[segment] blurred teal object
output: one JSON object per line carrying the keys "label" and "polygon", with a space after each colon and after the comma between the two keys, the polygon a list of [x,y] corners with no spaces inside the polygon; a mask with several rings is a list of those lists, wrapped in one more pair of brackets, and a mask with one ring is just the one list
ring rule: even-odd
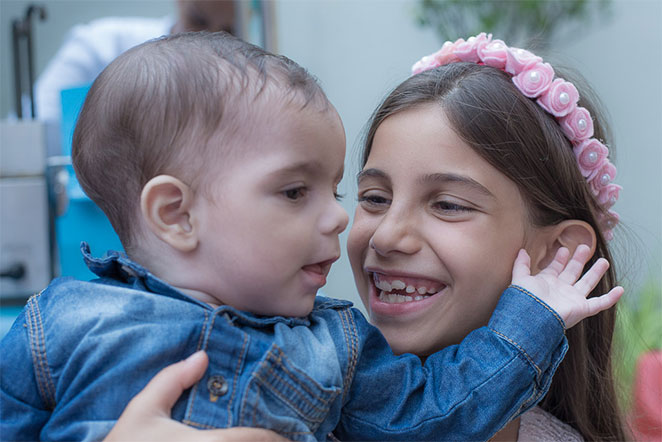
{"label": "blurred teal object", "polygon": [[[83,280],[87,280],[97,277],[86,267],[80,252],[80,241],[88,241],[94,256],[101,256],[108,250],[123,250],[120,240],[103,212],[82,190],[77,180],[72,165],[67,165],[64,169],[68,175],[66,190],[68,204],[62,214],[55,219],[55,230],[61,276],[71,276]],[[62,155],[70,157],[74,128],[89,87],[85,86],[62,91],[62,116],[61,125]]]}

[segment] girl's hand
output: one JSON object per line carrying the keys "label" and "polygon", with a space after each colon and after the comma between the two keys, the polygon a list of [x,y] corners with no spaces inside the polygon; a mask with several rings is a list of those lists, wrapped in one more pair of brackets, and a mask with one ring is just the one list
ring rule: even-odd
{"label": "girl's hand", "polygon": [[512,284],[522,287],[531,292],[557,312],[565,322],[567,328],[571,328],[585,318],[596,314],[613,306],[620,298],[624,291],[622,287],[616,286],[607,293],[597,297],[586,298],[596,286],[609,267],[608,261],[603,258],[598,259],[588,271],[580,278],[585,265],[591,257],[590,247],[582,244],[577,247],[572,258],[568,260],[570,256],[569,250],[564,247],[559,248],[552,262],[538,274],[533,276],[530,273],[530,258],[526,251],[521,249],[514,263]]}
{"label": "girl's hand", "polygon": [[198,430],[171,419],[170,414],[173,406],[183,391],[191,386],[203,376],[208,364],[206,352],[198,351],[185,360],[166,367],[157,374],[140,393],[131,400],[113,428],[104,440],[109,441],[224,441],[267,441],[282,442],[287,440],[276,433],[264,429],[240,427],[214,430]]}

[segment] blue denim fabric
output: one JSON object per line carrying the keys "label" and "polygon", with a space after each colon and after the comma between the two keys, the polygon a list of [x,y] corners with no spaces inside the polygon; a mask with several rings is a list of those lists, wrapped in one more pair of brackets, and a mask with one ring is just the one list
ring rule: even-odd
{"label": "blue denim fabric", "polygon": [[56,279],[40,294],[33,296],[0,345],[1,359],[0,436],[3,440],[99,440],[107,434],[131,398],[165,365],[181,360],[200,348],[208,352],[211,364],[202,380],[184,394],[174,407],[173,418],[198,428],[253,426],[270,428],[293,440],[322,440],[331,432],[340,439],[486,440],[513,417],[533,406],[547,392],[552,375],[568,348],[561,319],[548,307],[526,291],[512,286],[503,294],[489,325],[472,332],[463,342],[428,357],[424,365],[413,355],[394,356],[380,332],[347,302],[318,296],[313,312],[305,318],[262,317],[224,306],[214,309],[179,292],[118,252],[96,260],[83,248],[88,265],[100,278],[87,283],[69,278]]}

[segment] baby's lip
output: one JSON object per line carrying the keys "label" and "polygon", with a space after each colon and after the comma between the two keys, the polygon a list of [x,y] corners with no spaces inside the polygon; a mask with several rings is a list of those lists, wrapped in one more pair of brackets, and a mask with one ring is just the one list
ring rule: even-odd
{"label": "baby's lip", "polygon": [[306,265],[302,267],[303,270],[327,276],[333,263],[340,258],[338,257],[334,257],[317,263]]}

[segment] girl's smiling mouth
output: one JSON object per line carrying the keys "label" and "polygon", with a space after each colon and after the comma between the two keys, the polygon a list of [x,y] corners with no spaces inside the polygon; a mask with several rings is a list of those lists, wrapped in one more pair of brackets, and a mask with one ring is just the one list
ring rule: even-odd
{"label": "girl's smiling mouth", "polygon": [[443,291],[447,286],[441,282],[423,278],[398,275],[389,275],[375,271],[370,271],[369,274],[371,282],[370,297],[370,309],[373,313],[389,315],[400,314],[425,308],[431,302],[433,297]]}

